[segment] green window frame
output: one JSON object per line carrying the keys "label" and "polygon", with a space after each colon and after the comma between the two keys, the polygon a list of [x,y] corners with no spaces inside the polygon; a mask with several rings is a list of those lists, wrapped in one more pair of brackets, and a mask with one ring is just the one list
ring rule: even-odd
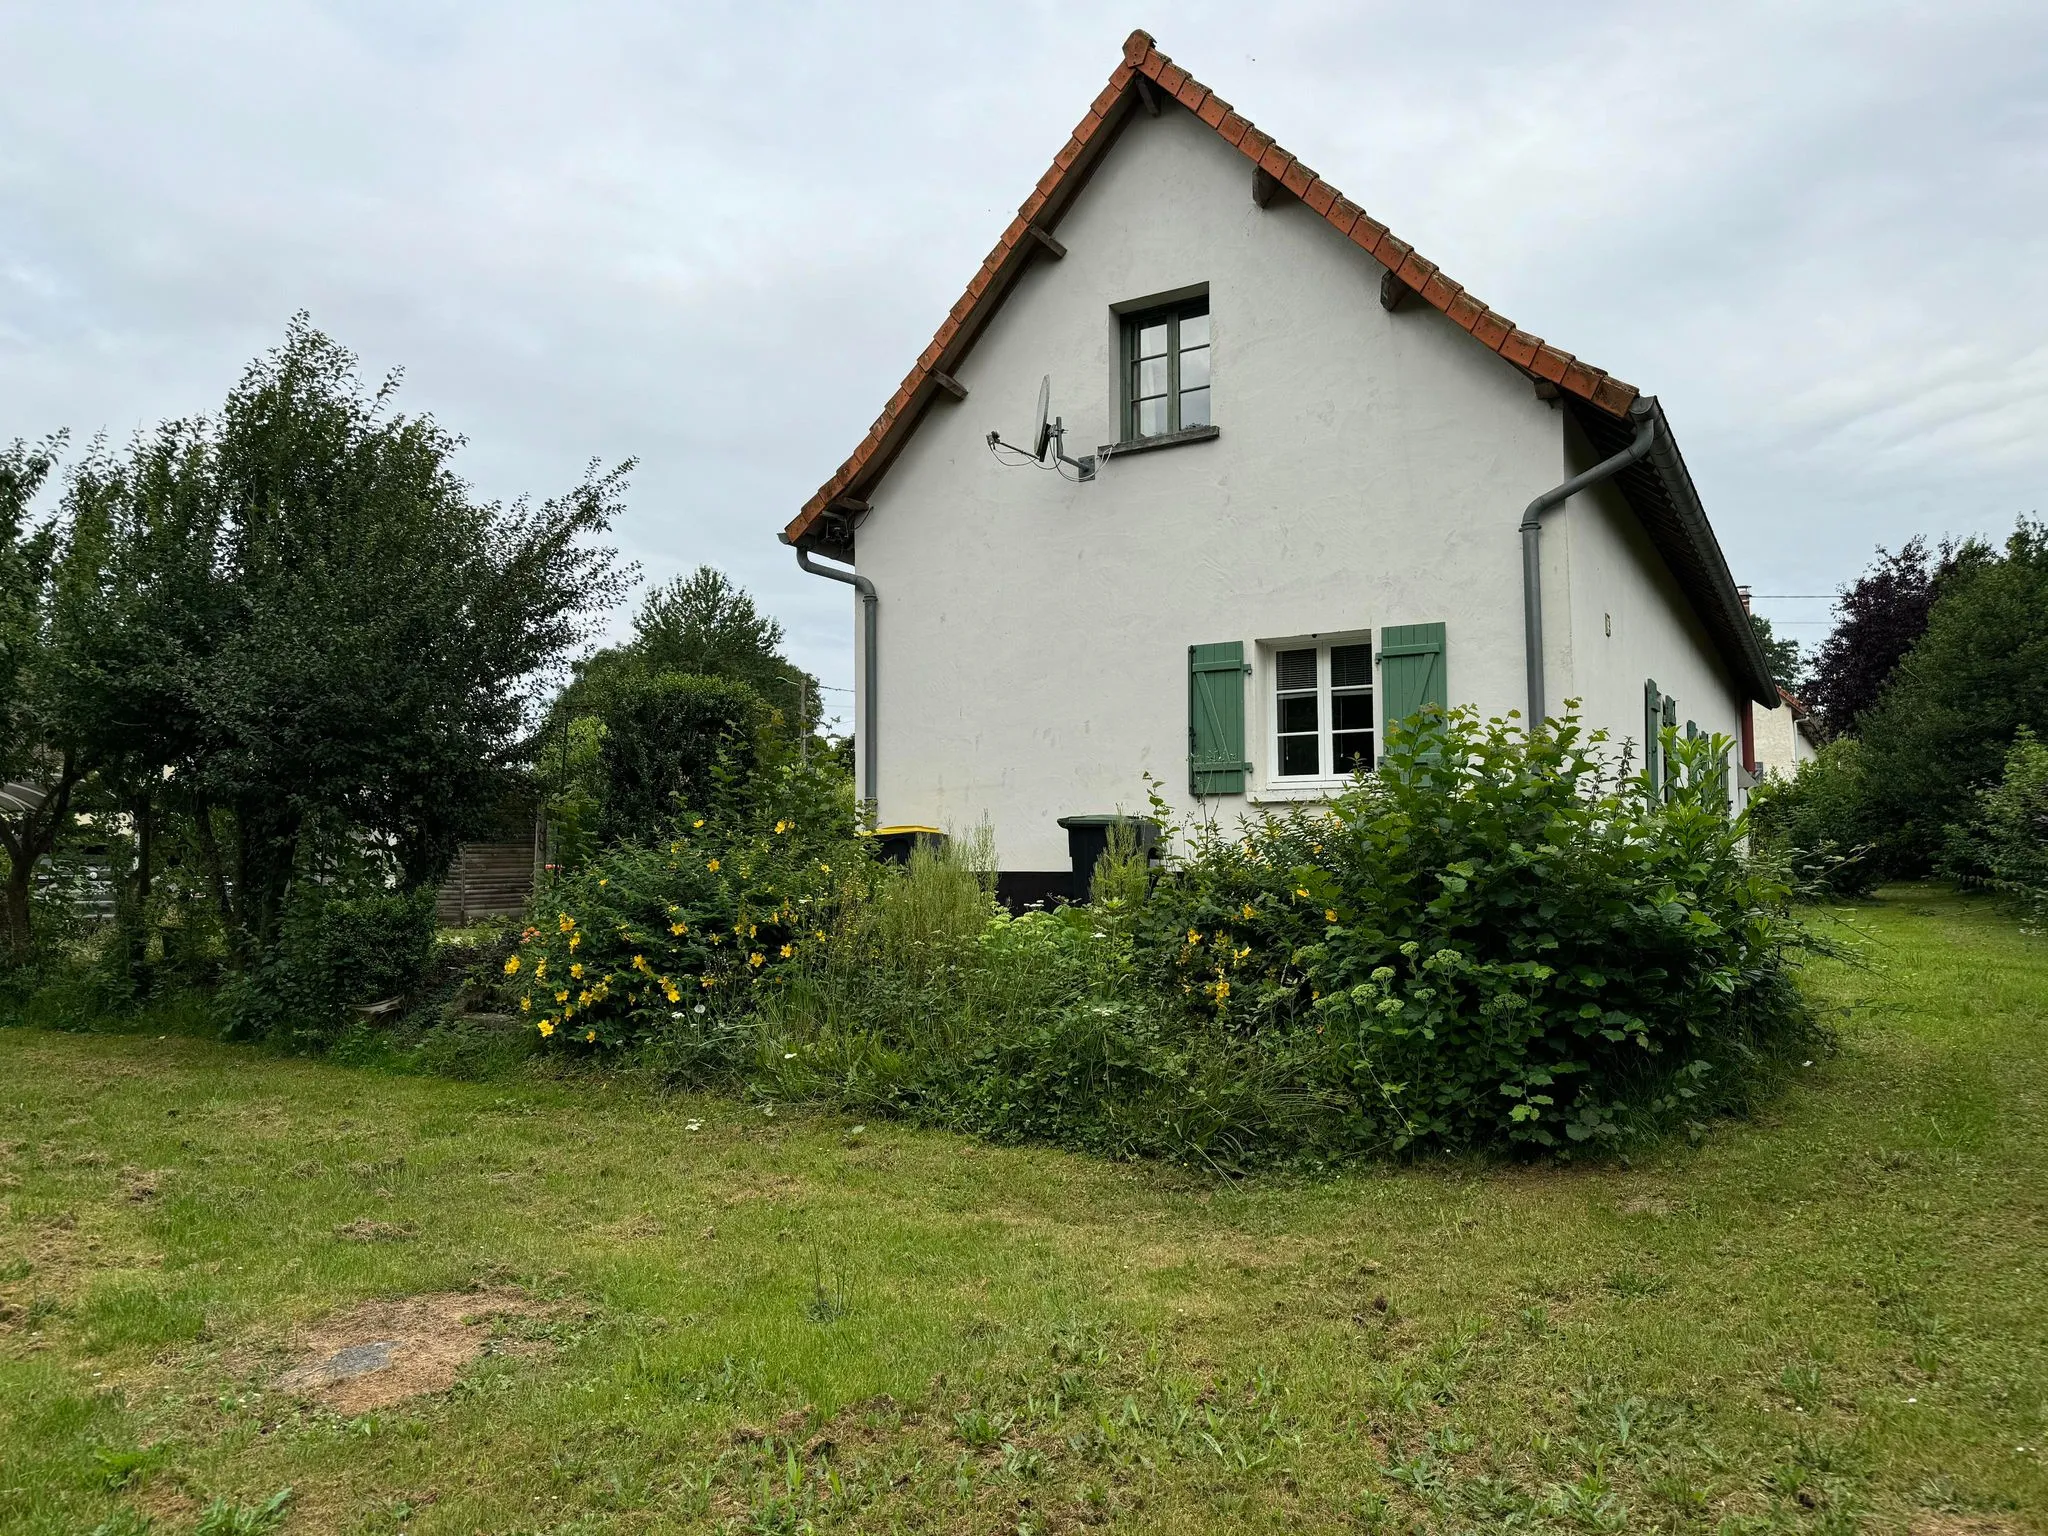
{"label": "green window frame", "polygon": [[1123,316],[1122,320],[1120,421],[1123,441],[1134,442],[1212,425],[1209,300],[1204,295]]}

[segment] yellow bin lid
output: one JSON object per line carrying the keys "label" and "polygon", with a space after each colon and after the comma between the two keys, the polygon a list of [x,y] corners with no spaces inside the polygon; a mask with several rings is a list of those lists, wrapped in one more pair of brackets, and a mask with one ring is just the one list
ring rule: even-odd
{"label": "yellow bin lid", "polygon": [[892,826],[877,827],[861,835],[882,836],[906,834],[919,834],[944,835],[943,830],[936,827],[921,825],[890,825]]}

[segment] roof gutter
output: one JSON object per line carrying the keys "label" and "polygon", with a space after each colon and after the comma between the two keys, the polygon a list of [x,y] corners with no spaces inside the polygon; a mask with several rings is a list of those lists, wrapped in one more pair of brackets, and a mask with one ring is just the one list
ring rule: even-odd
{"label": "roof gutter", "polygon": [[872,581],[856,573],[814,563],[808,550],[799,545],[797,552],[798,566],[808,573],[853,586],[858,593],[863,609],[863,686],[856,729],[861,751],[862,779],[866,804],[871,813],[877,802],[877,740],[875,727],[877,695],[877,624],[878,594]]}
{"label": "roof gutter", "polygon": [[1613,477],[1650,454],[1658,440],[1654,397],[1638,397],[1629,410],[1636,422],[1636,436],[1627,448],[1535,498],[1526,509],[1519,529],[1522,543],[1527,695],[1526,730],[1532,734],[1546,718],[1540,546],[1542,514],[1563,504],[1573,495]]}

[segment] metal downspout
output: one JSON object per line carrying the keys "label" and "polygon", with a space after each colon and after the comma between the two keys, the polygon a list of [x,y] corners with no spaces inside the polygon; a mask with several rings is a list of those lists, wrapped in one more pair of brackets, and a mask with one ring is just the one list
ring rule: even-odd
{"label": "metal downspout", "polygon": [[1648,455],[1655,440],[1654,399],[1640,396],[1630,411],[1637,419],[1636,435],[1629,447],[1535,498],[1526,509],[1520,527],[1523,562],[1523,589],[1528,703],[1525,724],[1532,736],[1546,718],[1540,560],[1541,516],[1587,488],[1610,478]]}
{"label": "metal downspout", "polygon": [[867,806],[872,811],[877,802],[877,744],[875,727],[877,692],[877,620],[878,596],[873,582],[856,573],[814,563],[806,549],[798,547],[797,558],[800,568],[811,574],[854,586],[863,606],[863,688],[857,732],[861,751],[862,778]]}

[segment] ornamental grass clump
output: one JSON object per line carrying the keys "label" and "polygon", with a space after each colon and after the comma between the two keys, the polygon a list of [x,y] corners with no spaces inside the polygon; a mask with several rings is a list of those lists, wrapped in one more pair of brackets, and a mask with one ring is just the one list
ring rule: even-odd
{"label": "ornamental grass clump", "polygon": [[1570,716],[1529,738],[1504,722],[1433,710],[1392,730],[1378,771],[1359,778],[1325,810],[1301,810],[1227,831],[1213,823],[1192,828],[1184,866],[1147,901],[1139,951],[1154,981],[1288,1069],[1329,1118],[1317,1138],[1343,1147],[1559,1147],[1604,1141],[1742,1103],[1765,1062],[1809,1040],[1813,1027],[1789,976],[1789,956],[1803,941],[1789,914],[1790,887],[1774,868],[1747,855],[1744,820],[1725,811],[1725,739],[1664,740],[1678,775],[1667,790],[1607,765],[1601,735],[1586,736]]}

